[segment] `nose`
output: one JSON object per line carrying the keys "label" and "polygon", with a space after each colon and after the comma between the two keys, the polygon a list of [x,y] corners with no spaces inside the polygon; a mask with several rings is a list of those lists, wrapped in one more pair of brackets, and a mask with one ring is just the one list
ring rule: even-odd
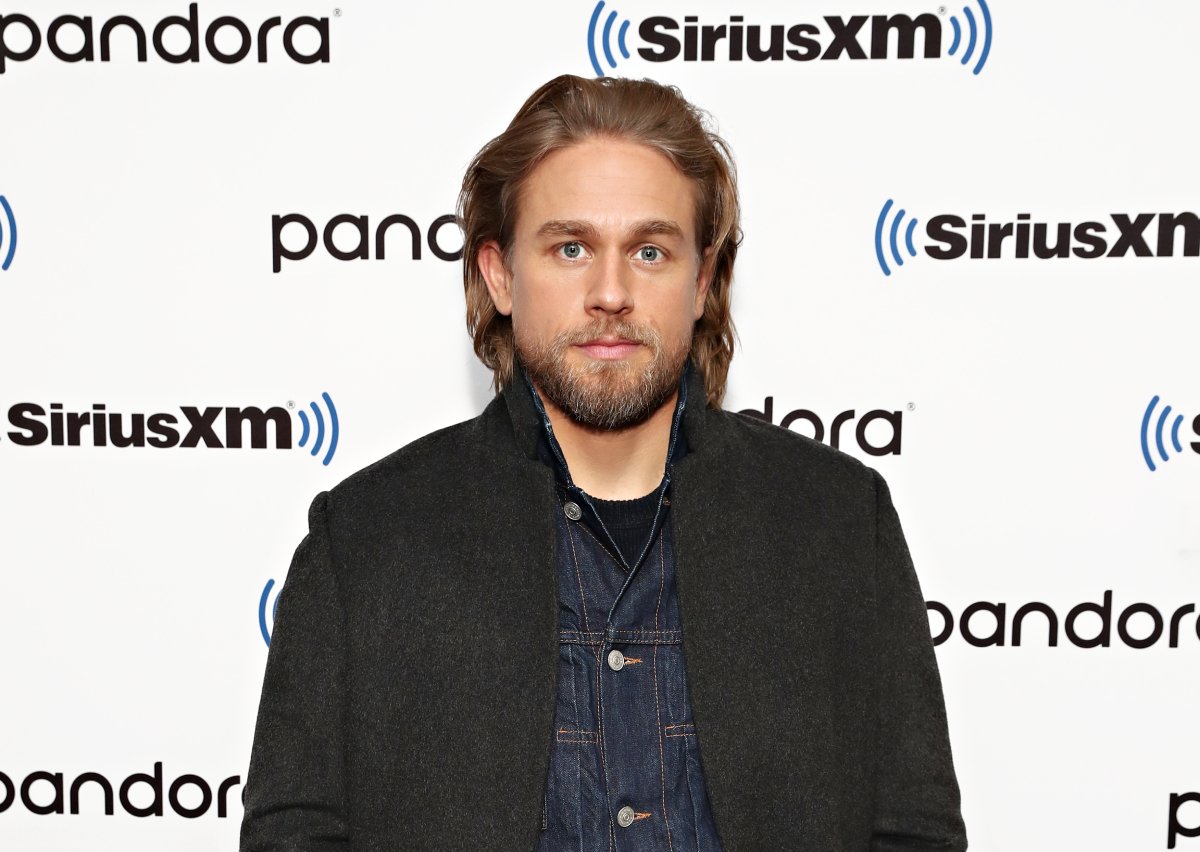
{"label": "nose", "polygon": [[588,281],[588,288],[585,298],[587,312],[593,316],[606,315],[624,315],[633,309],[633,301],[629,278],[631,271],[619,252],[605,252],[601,262],[593,264]]}

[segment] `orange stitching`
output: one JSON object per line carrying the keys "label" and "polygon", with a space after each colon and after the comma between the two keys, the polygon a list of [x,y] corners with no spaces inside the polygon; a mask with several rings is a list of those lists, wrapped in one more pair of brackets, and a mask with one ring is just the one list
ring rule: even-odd
{"label": "orange stitching", "polygon": [[573,536],[572,528],[569,524],[567,528],[569,542],[571,547],[574,566],[580,595],[582,615],[583,619],[585,632],[590,632],[588,623],[587,612],[588,607],[582,584],[582,580],[576,551]]}
{"label": "orange stitching", "polygon": [[[673,842],[666,804],[665,765],[664,743],[661,737],[658,742],[660,762],[660,786],[662,794],[663,813],[669,852],[673,852]],[[655,625],[656,631],[659,626],[659,609],[661,602],[665,577],[665,565],[661,532],[659,538],[660,566],[660,589],[656,606]],[[654,686],[656,709],[656,724],[661,724],[661,710],[659,702],[659,684],[657,676],[657,658],[658,644],[653,646],[653,661],[652,668],[654,676]]]}
{"label": "orange stitching", "polygon": [[559,743],[578,744],[596,744],[595,733],[583,731],[571,732],[560,731],[556,739]]}
{"label": "orange stitching", "polygon": [[680,723],[676,724],[665,726],[664,730],[668,730],[673,728],[688,727],[694,727],[694,723]]}
{"label": "orange stitching", "polygon": [[631,664],[640,663],[644,661],[640,658],[625,657],[624,662],[626,665]]}
{"label": "orange stitching", "polygon": [[656,632],[659,628],[659,618],[662,600],[663,591],[665,580],[665,560],[663,551],[664,547],[661,533],[659,539],[660,563],[660,587],[656,603],[655,626]]}
{"label": "orange stitching", "polygon": [[[601,664],[601,645],[596,645],[594,653],[596,668],[595,697],[596,701],[596,718],[598,726],[602,729],[603,723],[603,709],[601,683],[601,675],[602,671]],[[608,777],[604,738],[598,735],[596,742],[606,786],[608,782]],[[615,841],[612,824],[610,819],[609,824],[609,848],[610,852],[614,849]]]}
{"label": "orange stitching", "polygon": [[650,812],[636,812],[635,810],[634,817],[635,820],[639,820],[651,817],[653,814]]}
{"label": "orange stitching", "polygon": [[628,573],[625,568],[622,562],[596,534],[592,532],[588,526],[585,524],[580,526],[602,549],[613,561],[617,569],[623,574]]}

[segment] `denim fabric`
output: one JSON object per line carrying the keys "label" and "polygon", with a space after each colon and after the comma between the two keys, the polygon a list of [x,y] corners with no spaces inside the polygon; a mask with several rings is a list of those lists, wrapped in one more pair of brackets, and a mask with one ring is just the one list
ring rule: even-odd
{"label": "denim fabric", "polygon": [[[657,511],[647,539],[633,562],[623,557],[587,494],[574,484],[537,393],[530,387],[545,430],[541,456],[555,468],[557,499],[555,517],[560,643],[558,697],[539,852],[565,852],[690,850],[717,852],[721,850],[705,788],[684,669],[674,550],[669,523],[671,465],[687,451],[678,426],[686,401],[686,375],[676,408],[663,480],[658,487]],[[608,662],[613,649],[624,657],[619,671]],[[629,807],[630,824],[623,826],[618,815]]]}

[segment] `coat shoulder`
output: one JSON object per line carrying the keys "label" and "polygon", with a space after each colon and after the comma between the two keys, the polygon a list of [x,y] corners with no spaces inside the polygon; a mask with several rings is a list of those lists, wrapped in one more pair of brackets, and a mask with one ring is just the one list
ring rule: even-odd
{"label": "coat shoulder", "polygon": [[769,487],[803,488],[818,491],[824,494],[874,501],[880,476],[874,469],[848,454],[797,432],[759,419],[729,411],[710,410],[708,431],[713,437],[714,449],[725,457],[727,464],[741,468]]}
{"label": "coat shoulder", "polygon": [[504,465],[504,458],[516,459],[516,452],[509,431],[507,439],[490,406],[481,415],[424,435],[351,474],[329,490],[326,501],[330,522],[354,518],[387,516],[396,521],[415,511],[418,516],[431,506],[443,507],[455,497],[482,488]]}

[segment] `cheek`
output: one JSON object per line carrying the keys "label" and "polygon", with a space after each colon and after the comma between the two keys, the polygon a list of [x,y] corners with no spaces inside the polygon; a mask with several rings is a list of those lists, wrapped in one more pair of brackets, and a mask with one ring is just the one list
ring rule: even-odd
{"label": "cheek", "polygon": [[680,322],[685,323],[690,327],[695,320],[695,311],[697,304],[698,293],[694,283],[694,278],[690,278],[685,282],[681,284],[674,293],[672,307],[676,316],[680,316]]}
{"label": "cheek", "polygon": [[527,324],[536,318],[537,309],[542,302],[541,291],[541,280],[536,269],[531,269],[528,262],[514,262],[512,273],[512,295],[514,312],[513,316],[514,324]]}
{"label": "cheek", "polygon": [[654,301],[653,305],[646,305],[645,317],[656,317],[654,323],[666,339],[680,340],[691,337],[695,323],[694,312],[695,292],[690,288],[685,288],[683,292],[675,291],[668,296],[660,294]]}
{"label": "cheek", "polygon": [[515,333],[523,337],[551,337],[567,324],[569,318],[582,311],[581,305],[575,305],[576,297],[571,289],[543,275],[538,275],[536,269],[517,270],[514,276],[513,299],[513,323]]}

